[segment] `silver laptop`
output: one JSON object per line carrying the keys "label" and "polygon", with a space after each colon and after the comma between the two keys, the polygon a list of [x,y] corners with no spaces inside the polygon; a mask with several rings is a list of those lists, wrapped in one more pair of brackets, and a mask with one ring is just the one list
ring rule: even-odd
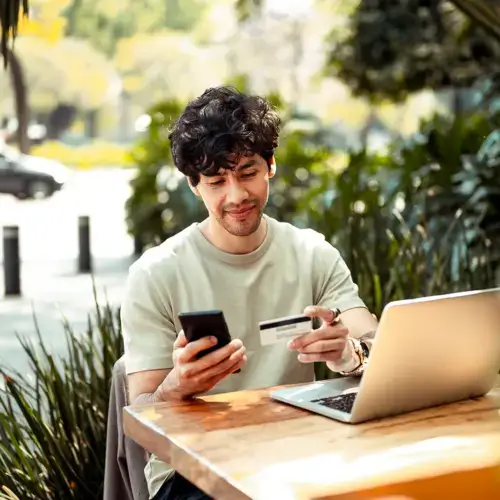
{"label": "silver laptop", "polygon": [[500,368],[500,288],[487,290],[474,291],[392,302],[385,307],[380,320],[374,345],[364,374],[362,378],[347,377],[286,388],[271,392],[271,398],[292,405],[347,423],[356,423],[481,396],[486,394],[494,387]]}

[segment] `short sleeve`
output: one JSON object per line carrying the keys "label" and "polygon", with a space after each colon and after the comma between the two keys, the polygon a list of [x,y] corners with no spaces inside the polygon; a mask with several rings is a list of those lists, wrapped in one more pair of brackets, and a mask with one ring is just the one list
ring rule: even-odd
{"label": "short sleeve", "polygon": [[126,289],[121,308],[121,323],[125,354],[124,359],[127,374],[149,370],[173,368],[172,352],[176,334],[175,326],[169,313],[170,307],[155,286],[154,278],[149,269],[137,266],[137,261],[130,269],[126,284]]}
{"label": "short sleeve", "polygon": [[323,240],[316,250],[314,259],[315,305],[331,308],[338,308],[341,312],[345,312],[346,310],[366,306],[358,294],[358,286],[353,282],[350,270],[337,249],[327,242]]}

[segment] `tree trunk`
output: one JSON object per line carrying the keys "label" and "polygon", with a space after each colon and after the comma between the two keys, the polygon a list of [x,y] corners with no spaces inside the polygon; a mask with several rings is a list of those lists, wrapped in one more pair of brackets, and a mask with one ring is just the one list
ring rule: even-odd
{"label": "tree trunk", "polygon": [[18,58],[10,48],[7,48],[7,57],[10,70],[12,87],[13,89],[15,102],[16,116],[18,123],[16,134],[17,136],[17,142],[20,152],[28,155],[30,148],[30,143],[28,135],[29,113],[27,94],[27,90],[25,82],[23,69]]}

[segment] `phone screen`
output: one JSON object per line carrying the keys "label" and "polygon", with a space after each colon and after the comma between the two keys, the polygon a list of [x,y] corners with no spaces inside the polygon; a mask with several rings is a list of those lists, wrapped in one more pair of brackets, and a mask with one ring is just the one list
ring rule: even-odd
{"label": "phone screen", "polygon": [[201,311],[181,313],[178,316],[187,340],[190,342],[209,336],[215,336],[218,341],[216,345],[199,353],[198,358],[216,350],[226,345],[231,341],[231,337],[222,310],[209,310],[207,311]]}

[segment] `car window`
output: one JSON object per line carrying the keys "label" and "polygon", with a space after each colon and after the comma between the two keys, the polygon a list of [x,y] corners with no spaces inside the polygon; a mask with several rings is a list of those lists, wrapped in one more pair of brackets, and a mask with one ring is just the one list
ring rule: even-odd
{"label": "car window", "polygon": [[16,166],[9,160],[9,159],[4,156],[0,154],[0,169],[3,170],[11,169],[12,168]]}

